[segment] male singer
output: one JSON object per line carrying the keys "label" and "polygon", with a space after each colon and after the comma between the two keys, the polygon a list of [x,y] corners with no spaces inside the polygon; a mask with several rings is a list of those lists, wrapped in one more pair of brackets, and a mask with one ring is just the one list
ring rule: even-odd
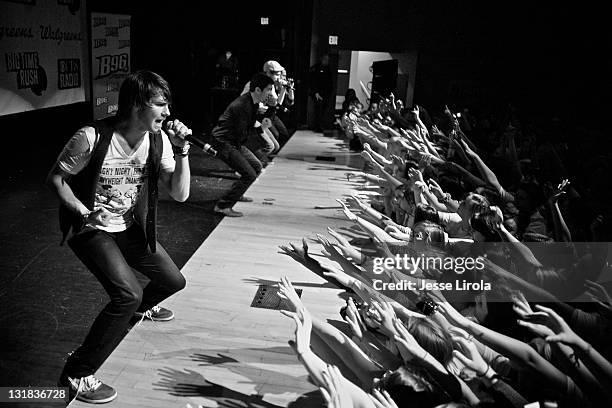
{"label": "male singer", "polygon": [[[149,71],[139,71],[128,76],[120,87],[117,115],[82,128],[67,143],[47,178],[47,184],[60,200],[60,225],[65,238],[72,229],[69,246],[100,282],[110,297],[110,301],[96,318],[81,346],[69,356],[59,381],[59,385],[69,387],[71,397],[90,403],[103,403],[112,401],[118,395],[114,389],[95,378],[94,374],[121,340],[129,328],[130,319],[135,315],[160,322],[173,319],[173,312],[156,305],[171,295],[184,288],[185,280],[177,267],[156,239],[156,211],[159,179],[175,200],[183,202],[188,198],[190,186],[190,172],[188,158],[189,145],[183,139],[192,132],[178,120],[171,121],[162,129],[163,123],[169,115],[170,91],[168,83],[159,75]],[[151,280],[143,290],[132,269],[140,271]]]}
{"label": "male singer", "polygon": [[[263,73],[270,77],[274,82],[275,91],[277,96],[260,103],[258,112],[270,118],[272,125],[268,130],[259,135],[252,135],[245,145],[252,151],[265,167],[269,160],[268,155],[280,149],[280,143],[285,143],[290,137],[289,132],[278,114],[283,114],[286,109],[294,104],[295,97],[294,93],[293,84],[287,81],[285,69],[277,61],[269,60],[263,64]],[[250,82],[247,81],[241,95],[247,94],[250,89]],[[271,115],[269,109],[273,109],[274,113]]]}
{"label": "male singer", "polygon": [[[232,217],[241,217],[243,214],[231,208],[236,201],[252,202],[252,199],[243,196],[244,192],[260,173],[262,169],[262,164],[254,154],[245,145],[250,135],[259,130],[255,128],[256,122],[256,116],[259,103],[275,97],[274,80],[263,73],[257,73],[251,78],[249,92],[236,98],[226,109],[220,117],[216,126],[211,133],[219,150],[218,157],[240,174],[241,178],[236,182],[232,188],[214,207],[214,212]],[[261,122],[261,130],[268,129],[271,125],[270,119],[266,118]]]}

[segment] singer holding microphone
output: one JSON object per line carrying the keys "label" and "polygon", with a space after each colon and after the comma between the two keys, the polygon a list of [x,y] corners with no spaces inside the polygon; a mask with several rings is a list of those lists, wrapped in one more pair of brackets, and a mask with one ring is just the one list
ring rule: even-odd
{"label": "singer holding microphone", "polygon": [[[139,71],[128,76],[121,85],[117,115],[81,128],[67,143],[47,178],[47,184],[60,200],[60,224],[65,240],[70,232],[69,246],[102,285],[110,298],[109,302],[96,318],[82,344],[69,356],[59,381],[59,385],[69,387],[70,397],[91,403],[111,402],[118,395],[114,389],[95,378],[94,374],[130,329],[130,320],[135,316],[157,321],[171,320],[174,316],[170,310],[157,306],[163,300],[185,287],[185,279],[165,250],[156,240],[156,215],[159,179],[173,199],[182,202],[188,198],[190,189],[189,146],[184,140],[192,131],[178,120],[168,121],[171,94],[168,83],[158,74],[148,71]],[[150,279],[149,283],[142,289],[133,269],[138,270]]]}

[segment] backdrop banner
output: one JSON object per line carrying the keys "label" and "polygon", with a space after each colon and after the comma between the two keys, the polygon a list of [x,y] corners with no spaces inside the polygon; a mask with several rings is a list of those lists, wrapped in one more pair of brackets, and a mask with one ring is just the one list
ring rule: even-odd
{"label": "backdrop banner", "polygon": [[87,48],[86,11],[85,0],[0,0],[0,115],[7,115],[37,109],[76,103],[85,101],[89,67],[86,55]]}
{"label": "backdrop banner", "polygon": [[114,114],[117,110],[119,89],[122,82],[130,71],[130,24],[131,20],[129,15],[106,14],[100,13],[92,13],[91,29],[92,45],[91,60],[93,84],[93,119],[100,119]]}

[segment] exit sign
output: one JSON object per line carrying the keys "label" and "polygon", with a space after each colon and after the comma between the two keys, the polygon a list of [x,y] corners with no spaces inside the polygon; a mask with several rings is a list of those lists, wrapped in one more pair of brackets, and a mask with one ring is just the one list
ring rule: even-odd
{"label": "exit sign", "polygon": [[261,17],[260,21],[261,23],[261,25],[268,25],[269,23],[269,18],[267,17]]}
{"label": "exit sign", "polygon": [[328,44],[331,45],[338,45],[338,36],[329,36],[328,40]]}

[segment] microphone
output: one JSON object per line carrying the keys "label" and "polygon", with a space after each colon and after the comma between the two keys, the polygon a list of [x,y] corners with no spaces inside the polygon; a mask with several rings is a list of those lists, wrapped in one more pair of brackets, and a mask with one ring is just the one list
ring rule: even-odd
{"label": "microphone", "polygon": [[218,151],[212,147],[209,143],[205,143],[197,138],[191,134],[184,136],[185,140],[191,144],[201,149],[202,150],[206,153],[212,156],[216,156],[218,153]]}
{"label": "microphone", "polygon": [[[212,156],[216,156],[218,153],[218,151],[212,147],[209,143],[205,143],[194,136],[190,133],[184,137],[184,140],[197,147],[204,151],[206,153]],[[172,121],[169,119],[165,126],[166,129],[170,129]]]}

